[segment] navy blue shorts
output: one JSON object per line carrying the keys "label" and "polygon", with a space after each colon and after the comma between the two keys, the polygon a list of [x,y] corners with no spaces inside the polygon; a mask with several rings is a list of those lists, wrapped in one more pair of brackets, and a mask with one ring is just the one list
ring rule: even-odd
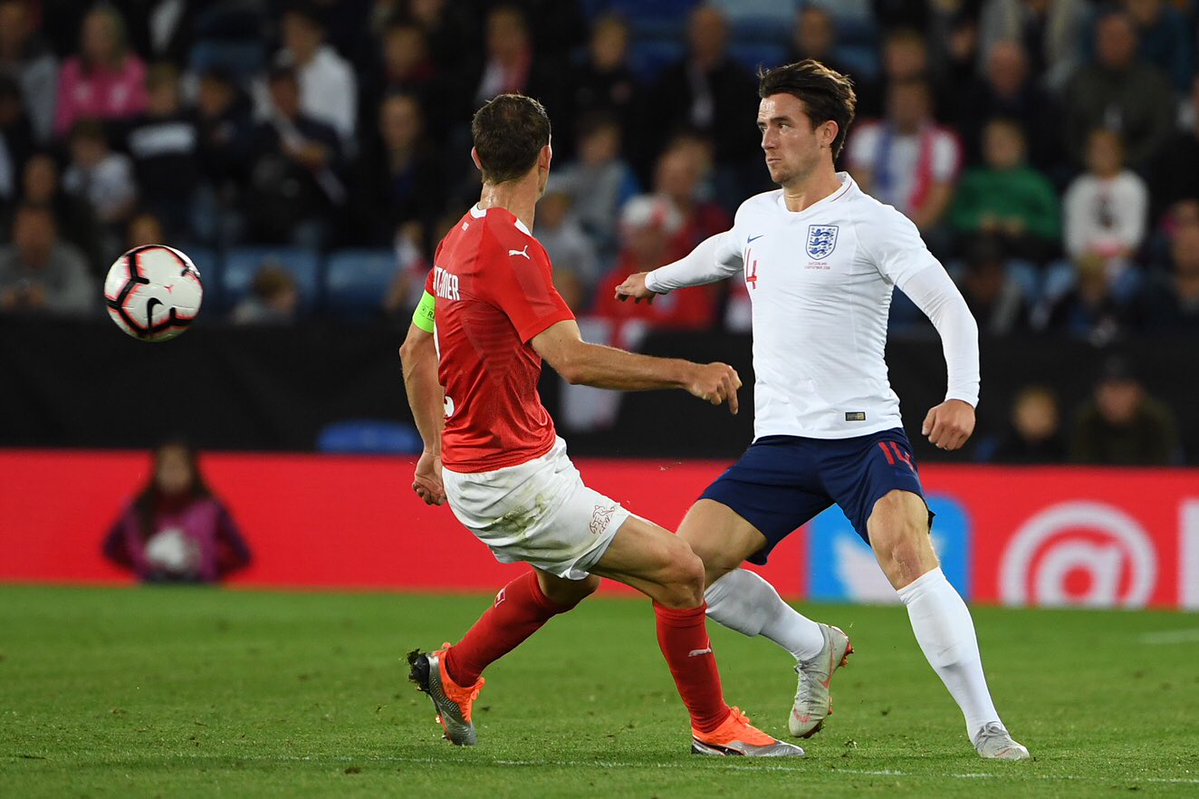
{"label": "navy blue shorts", "polygon": [[724,504],[759,530],[767,540],[766,546],[748,558],[751,563],[765,564],[772,549],[788,535],[835,503],[840,506],[860,537],[868,542],[867,521],[876,502],[892,490],[903,490],[924,496],[909,440],[901,427],[865,436],[842,439],[818,439],[789,436],[768,436],[755,441],[737,462],[706,490],[701,497]]}

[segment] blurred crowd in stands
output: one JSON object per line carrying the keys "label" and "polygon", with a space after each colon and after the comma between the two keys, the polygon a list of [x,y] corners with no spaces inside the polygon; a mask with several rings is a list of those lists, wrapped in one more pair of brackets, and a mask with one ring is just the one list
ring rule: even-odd
{"label": "blurred crowd in stands", "polygon": [[[1037,331],[1107,344],[1131,333],[1199,333],[1199,4],[1194,0],[810,0],[214,0],[0,0],[0,313],[100,315],[99,282],[112,259],[131,246],[163,241],[191,253],[206,281],[204,322],[286,323],[310,313],[404,320],[418,298],[438,240],[478,198],[479,176],[470,160],[469,118],[482,101],[515,90],[542,99],[553,121],[554,173],[534,230],[554,259],[558,288],[580,315],[608,321],[607,339],[628,342],[645,329],[748,330],[748,296],[739,281],[664,297],[652,305],[615,303],[610,289],[628,274],[669,262],[724,228],[743,199],[770,186],[755,126],[758,68],[814,57],[852,76],[858,92],[858,114],[840,165],[867,191],[910,216],[958,283],[987,336]],[[894,331],[920,334],[929,323],[898,293],[891,313]],[[1044,406],[1047,395],[1031,392],[1023,403]]]}

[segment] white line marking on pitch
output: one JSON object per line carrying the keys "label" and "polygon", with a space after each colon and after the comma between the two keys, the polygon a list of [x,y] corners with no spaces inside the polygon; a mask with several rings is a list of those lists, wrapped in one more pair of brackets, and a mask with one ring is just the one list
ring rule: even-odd
{"label": "white line marking on pitch", "polygon": [[1166,645],[1199,642],[1199,628],[1185,629],[1146,633],[1140,636],[1140,643],[1154,645]]}

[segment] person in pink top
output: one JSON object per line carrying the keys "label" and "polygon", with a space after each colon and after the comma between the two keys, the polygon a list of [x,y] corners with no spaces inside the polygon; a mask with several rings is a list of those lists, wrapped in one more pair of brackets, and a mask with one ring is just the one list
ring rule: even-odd
{"label": "person in pink top", "polygon": [[79,119],[94,118],[105,120],[129,119],[145,111],[148,101],[145,83],[146,69],[142,60],[128,50],[124,21],[118,12],[108,7],[98,7],[86,15],[82,27],[80,53],[66,61],[59,78],[58,102],[54,126],[55,136],[60,138],[66,135]]}
{"label": "person in pink top", "polygon": [[213,495],[200,472],[196,450],[181,441],[169,441],[155,451],[153,475],[148,484],[127,506],[104,540],[103,549],[105,557],[120,567],[133,571],[141,581],[152,583],[216,583],[250,563],[251,553],[226,507]]}

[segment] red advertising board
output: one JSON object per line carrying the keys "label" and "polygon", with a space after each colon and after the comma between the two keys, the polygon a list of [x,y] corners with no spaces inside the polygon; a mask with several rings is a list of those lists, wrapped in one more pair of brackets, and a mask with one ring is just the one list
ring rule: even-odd
{"label": "red advertising board", "polygon": [[[1199,472],[1180,470],[1122,470],[927,466],[921,471],[927,490],[962,507],[971,566],[970,599],[984,603],[1199,608]],[[211,453],[202,458],[207,479],[230,508],[254,551],[255,562],[234,581],[244,586],[432,591],[490,591],[510,579],[517,567],[501,565],[459,525],[447,508],[427,508],[408,490],[413,463],[408,459]],[[126,502],[148,477],[149,457],[139,453],[0,450],[0,580],[69,583],[121,582],[130,579],[102,559],[100,542]],[[638,513],[672,529],[701,491],[725,467],[723,463],[581,460],[578,464],[586,482]],[[764,572],[786,597],[803,598],[809,582],[804,530],[776,550]]]}

